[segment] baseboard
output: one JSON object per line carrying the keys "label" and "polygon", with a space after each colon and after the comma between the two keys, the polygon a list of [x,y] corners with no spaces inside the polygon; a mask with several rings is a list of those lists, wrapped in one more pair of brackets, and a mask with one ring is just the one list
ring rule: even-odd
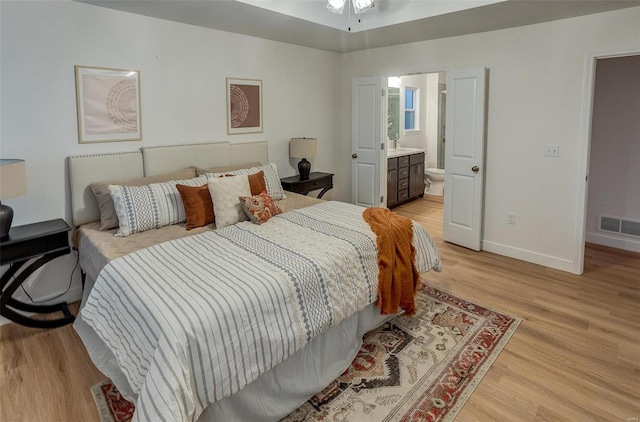
{"label": "baseboard", "polygon": [[640,252],[640,240],[638,240],[598,233],[588,232],[585,237],[586,242],[592,243],[596,244],[633,252]]}
{"label": "baseboard", "polygon": [[494,242],[484,240],[482,243],[482,250],[536,264],[572,273],[574,272],[574,261],[556,257],[509,246]]}
{"label": "baseboard", "polygon": [[[82,296],[82,286],[76,285],[70,288],[62,297],[56,298],[61,292],[51,294],[44,297],[34,297],[34,302],[38,302],[38,304],[54,304],[64,302],[70,303],[75,302],[81,300]],[[0,315],[0,326],[7,324],[12,322],[12,321]],[[30,302],[22,297],[18,299],[28,303]],[[34,314],[25,312],[24,314],[28,316]]]}

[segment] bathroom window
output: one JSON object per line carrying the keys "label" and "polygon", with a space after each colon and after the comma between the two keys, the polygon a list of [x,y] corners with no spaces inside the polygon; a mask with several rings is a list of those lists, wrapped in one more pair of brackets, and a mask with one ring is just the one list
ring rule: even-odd
{"label": "bathroom window", "polygon": [[404,127],[405,131],[418,130],[418,115],[417,111],[418,105],[419,92],[417,88],[405,87],[405,105],[404,110],[405,116],[405,123]]}

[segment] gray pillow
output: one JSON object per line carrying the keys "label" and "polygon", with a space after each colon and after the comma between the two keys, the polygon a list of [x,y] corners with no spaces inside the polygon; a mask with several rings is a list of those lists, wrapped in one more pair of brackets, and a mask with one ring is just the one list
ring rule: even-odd
{"label": "gray pillow", "polygon": [[179,180],[190,179],[196,177],[195,171],[195,167],[190,167],[177,172],[154,176],[150,176],[126,181],[119,181],[95,182],[91,184],[91,188],[97,200],[100,211],[100,222],[101,220],[100,230],[108,230],[119,227],[119,223],[112,198],[107,185],[138,186],[142,186],[154,183],[164,182],[174,180]]}
{"label": "gray pillow", "polygon": [[250,162],[243,164],[239,165],[221,166],[208,169],[203,169],[196,166],[196,174],[199,176],[203,175],[207,173],[222,173],[236,170],[252,168],[253,167],[258,167],[262,165],[260,162]]}

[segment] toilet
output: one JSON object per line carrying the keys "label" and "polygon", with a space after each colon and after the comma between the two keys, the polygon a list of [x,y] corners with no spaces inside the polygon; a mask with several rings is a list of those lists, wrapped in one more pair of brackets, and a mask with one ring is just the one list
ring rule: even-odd
{"label": "toilet", "polygon": [[436,168],[427,168],[425,171],[425,186],[426,184],[425,194],[429,195],[438,196],[442,196],[444,191],[444,186],[445,170]]}

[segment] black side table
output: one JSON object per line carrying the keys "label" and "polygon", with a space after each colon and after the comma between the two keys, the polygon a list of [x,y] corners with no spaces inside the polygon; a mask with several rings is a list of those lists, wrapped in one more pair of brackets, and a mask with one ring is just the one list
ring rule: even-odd
{"label": "black side table", "polygon": [[309,175],[309,179],[301,181],[298,176],[294,176],[280,179],[284,190],[305,195],[314,190],[323,189],[318,195],[320,199],[329,190],[333,188],[333,174],[320,172],[311,172]]}
{"label": "black side table", "polygon": [[[69,312],[67,302],[53,305],[38,305],[21,302],[11,297],[22,283],[26,281],[32,273],[46,263],[60,256],[70,253],[68,234],[70,228],[64,220],[57,219],[48,221],[20,226],[11,228],[7,237],[0,240],[0,265],[10,264],[9,268],[0,279],[1,290],[0,303],[0,314],[5,317],[22,325],[40,328],[53,328],[65,325],[74,321],[75,317]],[[26,312],[43,313],[62,312],[64,317],[53,320],[38,320],[23,315],[10,308]],[[33,258],[39,258],[27,266],[27,262]],[[14,278],[19,269],[23,270]]]}

